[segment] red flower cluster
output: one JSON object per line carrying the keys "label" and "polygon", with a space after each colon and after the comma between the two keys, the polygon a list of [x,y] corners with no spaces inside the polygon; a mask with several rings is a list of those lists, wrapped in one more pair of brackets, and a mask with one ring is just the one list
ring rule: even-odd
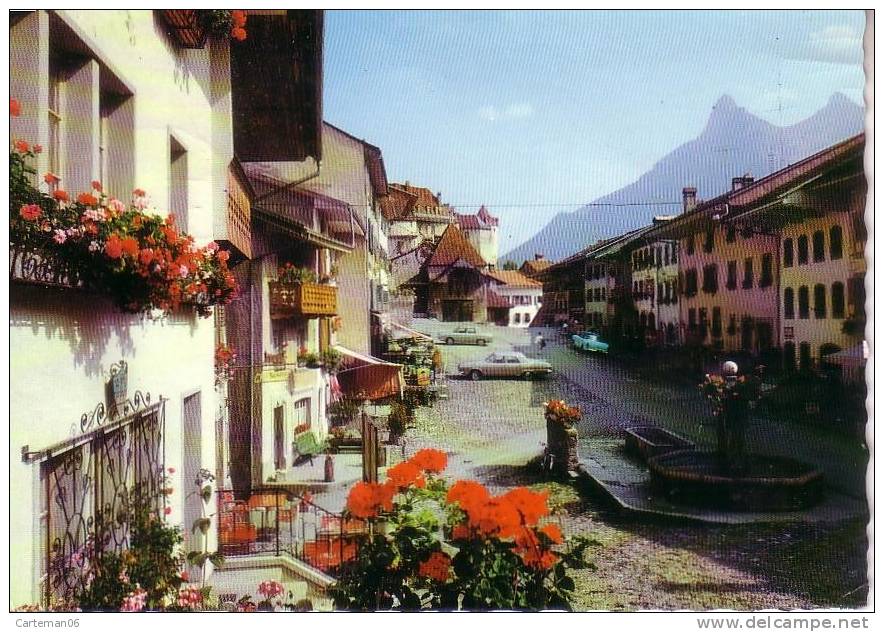
{"label": "red flower cluster", "polygon": [[14,117],[20,116],[21,112],[21,106],[18,100],[10,98],[10,115]]}
{"label": "red flower cluster", "polygon": [[447,456],[445,452],[431,448],[427,448],[419,451],[411,458],[411,462],[416,466],[423,471],[431,473],[439,473],[445,470],[447,466]]}
{"label": "red flower cluster", "polygon": [[433,580],[442,583],[448,580],[451,563],[451,558],[444,552],[434,551],[426,561],[420,563],[418,571],[419,575]]}
{"label": "red flower cluster", "polygon": [[447,457],[444,452],[432,449],[421,449],[409,460],[400,463],[387,470],[387,480],[384,484],[360,482],[353,487],[348,495],[347,508],[351,514],[359,518],[376,518],[379,513],[392,511],[393,507],[393,498],[397,492],[413,487],[422,488],[426,486],[426,474],[430,473],[434,474],[443,471],[447,465]]}
{"label": "red flower cluster", "polygon": [[548,420],[568,426],[577,424],[580,420],[581,416],[581,411],[579,407],[567,405],[564,400],[553,400],[545,404],[545,416]]}
{"label": "red flower cluster", "polygon": [[247,19],[247,15],[244,10],[232,10],[231,13],[232,27],[230,35],[234,39],[238,41],[243,41],[247,38],[247,33],[244,27],[245,27]]}

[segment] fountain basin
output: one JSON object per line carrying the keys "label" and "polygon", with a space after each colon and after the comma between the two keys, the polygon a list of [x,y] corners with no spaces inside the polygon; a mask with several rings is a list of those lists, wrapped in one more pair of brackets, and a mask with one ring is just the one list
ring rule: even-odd
{"label": "fountain basin", "polygon": [[807,508],[822,500],[823,474],[810,465],[789,458],[753,455],[748,457],[745,472],[733,475],[722,470],[716,453],[693,450],[681,450],[662,454],[648,460],[653,490],[677,504],[735,511],[789,511]]}
{"label": "fountain basin", "polygon": [[695,444],[687,439],[676,434],[664,428],[652,426],[639,426],[624,430],[626,451],[646,461],[650,458],[661,454],[678,450],[695,449]]}

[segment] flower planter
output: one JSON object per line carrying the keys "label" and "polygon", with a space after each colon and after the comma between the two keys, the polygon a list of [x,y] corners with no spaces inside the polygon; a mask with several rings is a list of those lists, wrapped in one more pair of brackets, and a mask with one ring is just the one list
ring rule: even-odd
{"label": "flower planter", "polygon": [[289,318],[299,316],[308,317],[333,316],[337,314],[337,290],[335,286],[306,282],[289,284],[274,281],[269,283],[270,299],[270,313],[272,318]]}

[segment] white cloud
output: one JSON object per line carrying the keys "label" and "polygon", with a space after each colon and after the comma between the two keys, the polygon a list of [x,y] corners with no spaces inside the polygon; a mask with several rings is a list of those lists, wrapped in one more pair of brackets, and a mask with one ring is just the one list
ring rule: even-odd
{"label": "white cloud", "polygon": [[518,103],[513,103],[500,108],[490,105],[486,105],[478,109],[478,114],[481,119],[491,122],[502,120],[512,120],[528,118],[534,115],[535,111],[533,105],[527,102],[522,102]]}
{"label": "white cloud", "polygon": [[863,30],[846,24],[837,24],[828,26],[809,35],[806,41],[799,43],[797,47],[786,56],[791,59],[842,64],[857,64],[862,62]]}

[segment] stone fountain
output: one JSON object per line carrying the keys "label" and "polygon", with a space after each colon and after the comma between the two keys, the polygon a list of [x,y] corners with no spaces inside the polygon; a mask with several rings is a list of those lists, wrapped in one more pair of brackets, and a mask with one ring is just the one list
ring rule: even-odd
{"label": "stone fountain", "polygon": [[712,452],[693,449],[669,451],[650,458],[648,462],[653,490],[675,503],[733,511],[786,511],[807,508],[817,503],[822,497],[823,475],[812,466],[787,457],[750,454],[745,446],[750,404],[758,398],[761,375],[741,376],[735,362],[724,362],[722,376],[707,376],[702,389],[713,404],[716,416],[716,450]]}

